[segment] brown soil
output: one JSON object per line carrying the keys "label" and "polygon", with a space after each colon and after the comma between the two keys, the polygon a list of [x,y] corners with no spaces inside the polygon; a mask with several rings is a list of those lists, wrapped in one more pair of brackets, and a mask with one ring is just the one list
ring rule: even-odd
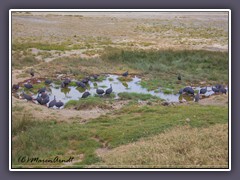
{"label": "brown soil", "polygon": [[216,94],[218,95],[213,95],[208,98],[202,99],[199,101],[199,104],[204,105],[212,105],[223,106],[227,106],[229,102],[228,101],[228,93],[227,95],[223,94]]}
{"label": "brown soil", "polygon": [[[211,28],[215,29],[224,34],[223,37],[227,39],[228,23],[228,17],[227,13],[219,12],[212,13],[206,12],[196,12],[194,13],[184,12],[127,12],[47,12],[33,12],[29,14],[22,13],[14,14],[12,19],[13,39],[19,42],[37,42],[52,43],[69,42],[71,44],[81,43],[88,40],[90,44],[95,44],[97,42],[91,38],[103,37],[111,42],[105,42],[94,48],[100,48],[104,46],[113,45],[117,47],[122,47],[124,46],[145,49],[202,49],[218,51],[228,51],[227,41],[218,38],[216,34],[214,36],[200,37],[196,35],[191,35],[191,32],[182,32],[181,29],[174,29],[170,27],[175,27],[179,28],[186,27],[193,32],[201,28],[205,28],[204,32],[209,32],[209,23]],[[62,56],[73,55],[82,55],[83,51],[76,50],[78,51],[71,51]],[[46,58],[45,61],[49,61],[53,58]],[[171,29],[165,29],[167,24]],[[155,31],[154,27],[161,28]]]}
{"label": "brown soil", "polygon": [[24,100],[13,97],[12,100],[12,104],[17,105],[24,107],[24,111],[29,112],[31,112],[36,119],[45,120],[55,120],[59,122],[71,122],[86,123],[88,120],[96,118],[100,116],[121,108],[126,104],[129,102],[127,101],[115,101],[112,106],[111,109],[102,109],[98,108],[82,110],[68,109],[50,109],[45,106],[42,106],[31,102],[27,102]]}

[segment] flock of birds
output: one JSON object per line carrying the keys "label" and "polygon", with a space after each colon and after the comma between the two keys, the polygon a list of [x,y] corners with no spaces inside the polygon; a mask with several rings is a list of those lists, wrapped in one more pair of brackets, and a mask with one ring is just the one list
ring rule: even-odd
{"label": "flock of birds", "polygon": [[[55,95],[54,98],[51,102],[49,96],[46,92],[46,87],[43,87],[38,90],[38,94],[36,98],[34,98],[30,95],[24,93],[26,92],[22,91],[22,98],[27,100],[28,101],[36,101],[41,105],[47,105],[48,102],[48,108],[51,108],[55,106],[58,108],[59,108],[65,105],[64,104],[61,100],[57,101]],[[97,88],[96,91],[96,93],[100,96],[105,95],[109,95],[112,93],[113,89],[111,84],[110,83],[110,88],[106,89],[107,90]],[[76,84],[79,87],[86,88],[86,86],[90,80],[90,77],[86,77],[81,81],[77,81]],[[64,88],[68,86],[71,81],[71,80],[67,78],[68,79],[64,79],[61,84],[61,88]],[[86,98],[91,95],[86,89],[81,98]],[[29,83],[27,83],[23,86],[28,89],[34,88],[33,87],[33,85]],[[20,84],[14,84],[12,87],[13,90],[18,90],[20,86],[18,85]],[[50,85],[52,82],[52,80],[48,79],[46,79],[45,82],[46,85]],[[96,80],[96,78],[97,80],[99,75],[95,74],[91,76]],[[128,76],[128,71],[124,73],[121,75],[125,77]],[[34,73],[35,72],[31,71],[30,74],[33,78],[34,77]],[[50,104],[49,102],[50,100]]]}
{"label": "flock of birds", "polygon": [[[55,106],[59,108],[65,105],[64,104],[61,100],[57,101],[55,95],[53,100],[51,102],[49,96],[46,92],[46,87],[43,87],[38,90],[38,94],[36,98],[34,98],[30,95],[24,93],[26,92],[22,91],[22,98],[27,100],[28,101],[36,101],[41,105],[47,105],[48,102],[48,108],[51,108]],[[200,94],[204,94],[208,91],[206,87],[199,90],[196,95],[194,95],[194,91],[192,87],[189,86],[184,88],[179,91],[179,94],[184,94],[193,95],[194,97],[194,101],[197,102],[200,100]],[[104,95],[109,95],[112,93],[113,89],[111,84],[110,83],[110,88],[106,89],[107,90],[96,88],[96,93],[100,96]],[[215,93],[222,93],[226,94],[227,92],[223,85],[218,84],[214,87],[212,87],[212,91]],[[90,80],[90,77],[86,77],[81,81],[77,81],[76,84],[78,87],[85,88]],[[61,84],[61,88],[64,88],[68,86],[71,81],[69,78],[63,80]],[[91,95],[86,89],[81,98],[86,98]],[[28,89],[29,89],[33,88],[33,84],[27,83],[23,86]],[[52,80],[46,78],[45,83],[46,85],[50,85],[52,82]],[[14,84],[12,88],[15,91],[19,89],[19,84]],[[125,77],[128,76],[128,70],[121,75]],[[97,80],[99,75],[95,74],[91,76],[96,80],[96,78]],[[32,71],[31,70],[30,74],[33,78],[34,76],[34,72]],[[180,74],[179,74],[177,78],[180,81],[182,78]]]}
{"label": "flock of birds", "polygon": [[[206,94],[207,90],[208,92],[207,87],[203,88],[200,89],[195,96],[194,95],[194,91],[192,87],[188,86],[189,87],[186,87],[182,89],[180,89],[179,94],[184,94],[193,95],[194,96],[194,100],[196,102],[198,102],[200,99],[200,94],[204,94],[202,95]],[[212,87],[212,91],[215,93],[220,93],[225,94],[227,93],[227,89],[224,88],[226,87],[222,86],[224,85],[218,84],[214,87],[213,85]],[[178,80],[181,80],[181,76],[179,73],[178,78]]]}

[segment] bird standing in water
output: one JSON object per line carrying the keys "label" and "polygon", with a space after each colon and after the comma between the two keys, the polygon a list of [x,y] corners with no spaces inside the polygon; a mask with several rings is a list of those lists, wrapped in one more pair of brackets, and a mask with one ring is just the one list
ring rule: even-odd
{"label": "bird standing in water", "polygon": [[91,95],[86,89],[82,96],[82,98],[86,98]]}
{"label": "bird standing in water", "polygon": [[108,88],[105,92],[106,95],[110,95],[112,93],[113,89],[112,88],[112,84],[110,84],[110,88]]}

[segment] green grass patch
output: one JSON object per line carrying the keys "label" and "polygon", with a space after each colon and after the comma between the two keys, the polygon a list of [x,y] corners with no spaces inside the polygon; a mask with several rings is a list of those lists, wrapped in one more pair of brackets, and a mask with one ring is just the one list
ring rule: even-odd
{"label": "green grass patch", "polygon": [[44,50],[48,51],[55,50],[62,51],[66,50],[70,50],[70,47],[69,49],[66,43],[55,44],[51,43],[41,43],[31,42],[23,43],[13,42],[12,47],[12,48],[14,51],[21,50],[21,51],[26,50],[30,48],[36,48],[40,50]]}
{"label": "green grass patch", "polygon": [[[100,147],[104,147],[103,144],[109,148],[113,148],[125,144],[134,142],[140,139],[140,138],[152,136],[163,132],[171,127],[184,125],[188,124],[192,127],[208,127],[215,124],[223,124],[228,122],[228,111],[227,107],[213,106],[202,106],[195,104],[191,106],[173,106],[169,107],[161,106],[146,106],[138,107],[137,105],[133,104],[115,112],[114,116],[110,115],[105,115],[98,118],[85,124],[70,123],[64,122],[58,123],[52,120],[44,121],[38,120],[32,121],[32,116],[27,115],[23,116],[17,116],[17,112],[13,112],[13,123],[15,123],[13,130],[16,137],[13,141],[13,157],[12,155],[13,166],[22,165],[17,161],[20,156],[47,158],[58,156],[69,158],[69,154],[67,154],[70,150],[74,152],[70,156],[78,156],[80,153],[84,155],[83,161],[78,163],[79,167],[95,163],[101,160],[95,155],[95,150]],[[189,123],[185,120],[189,118]],[[19,125],[16,125],[17,121]]]}
{"label": "green grass patch", "polygon": [[140,83],[140,85],[144,88],[148,89],[149,91],[154,90],[155,90],[161,86],[160,81],[157,79],[151,79],[153,80],[149,80],[145,81],[147,80],[142,80]]}
{"label": "green grass patch", "polygon": [[76,87],[77,85],[75,81],[71,81],[68,85],[68,86],[72,86]]}
{"label": "green grass patch", "polygon": [[118,95],[121,99],[134,100],[144,100],[159,99],[159,100],[161,99],[156,96],[154,96],[150,94],[137,93],[133,92],[131,93],[125,92],[121,92],[123,93],[118,93]]}
{"label": "green grass patch", "polygon": [[12,107],[12,111],[20,111],[20,112],[25,108],[22,106],[16,105]]}
{"label": "green grass patch", "polygon": [[16,54],[13,55],[12,66],[15,68],[20,69],[20,68],[32,66],[40,63],[41,61],[36,59],[33,55],[20,56]]}
{"label": "green grass patch", "polygon": [[[217,83],[221,83],[228,84],[228,52],[216,52],[201,50],[184,50],[180,51],[168,50],[157,51],[151,50],[129,50],[113,48],[106,48],[105,53],[101,57],[105,60],[112,63],[117,64],[123,64],[133,69],[140,71],[144,74],[144,78],[142,80],[141,85],[146,88],[150,90],[154,90],[160,86],[176,90],[183,86],[189,85],[189,83],[197,84],[202,81],[206,81],[213,84]],[[177,79],[178,74],[182,74],[182,80],[179,82]]]}
{"label": "green grass patch", "polygon": [[172,94],[174,92],[172,90],[164,88],[162,88],[161,91],[165,94]]}
{"label": "green grass patch", "polygon": [[113,81],[115,79],[111,78],[108,78],[109,81]]}
{"label": "green grass patch", "polygon": [[105,100],[102,99],[104,98],[96,97],[87,97],[86,99],[82,98],[78,100],[72,100],[68,101],[65,105],[65,108],[71,108],[73,107],[77,109],[77,110],[86,109],[91,109],[96,107],[105,109],[108,108],[109,108],[109,106]]}
{"label": "green grass patch", "polygon": [[132,81],[132,78],[128,76],[129,77],[125,77],[121,76],[117,78],[119,81],[124,82],[128,82]]}
{"label": "green grass patch", "polygon": [[[29,128],[35,125],[37,123],[31,119],[34,117],[30,114],[28,113],[26,113],[21,114],[17,113],[19,114],[14,113],[13,115],[12,128],[12,132],[13,136],[25,131]],[[22,111],[24,108],[20,106],[18,106],[13,108],[13,111]]]}
{"label": "green grass patch", "polygon": [[140,138],[156,134],[162,132],[167,129],[173,126],[186,125],[184,124],[189,123],[185,121],[188,117],[190,120],[189,124],[193,127],[207,127],[210,125],[218,123],[226,123],[228,119],[228,112],[226,107],[208,106],[201,106],[197,105],[187,106],[167,107],[159,106],[147,106],[139,107],[135,105],[121,109],[114,118],[108,117],[101,117],[87,125],[94,127],[98,127],[98,131],[97,131],[99,138],[108,143],[109,147],[115,147],[124,144],[133,142]]}
{"label": "green grass patch", "polygon": [[106,88],[109,86],[103,85],[97,87]]}

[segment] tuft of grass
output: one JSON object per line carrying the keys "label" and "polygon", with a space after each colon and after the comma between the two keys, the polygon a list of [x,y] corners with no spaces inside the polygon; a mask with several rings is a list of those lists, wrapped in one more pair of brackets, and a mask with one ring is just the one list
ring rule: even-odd
{"label": "tuft of grass", "polygon": [[40,63],[41,61],[36,59],[33,55],[19,56],[15,54],[14,56],[13,54],[13,58],[12,65],[14,68],[18,68],[18,69],[20,68],[32,66]]}
{"label": "tuft of grass", "polygon": [[78,100],[70,100],[65,104],[65,108],[70,108],[74,107],[78,104]]}
{"label": "tuft of grass", "polygon": [[111,78],[108,78],[109,81],[113,81],[115,79]]}
{"label": "tuft of grass", "polygon": [[164,88],[160,90],[165,94],[172,94],[173,92],[173,91],[169,89]]}
{"label": "tuft of grass", "polygon": [[121,92],[123,93],[119,93],[118,95],[121,99],[134,100],[144,100],[159,99],[160,101],[160,98],[156,96],[154,96],[150,94],[137,93],[133,92],[131,93],[125,92]]}
{"label": "tuft of grass", "polygon": [[[13,118],[12,125],[12,132],[13,136],[19,134],[17,133],[21,133],[27,130],[27,129],[37,123],[34,121],[33,120],[33,116],[31,114],[27,113],[22,113],[24,114],[14,114],[12,120]],[[14,108],[14,109],[18,111],[23,110],[23,107],[19,106]]]}
{"label": "tuft of grass", "polygon": [[24,107],[22,106],[16,105],[12,107],[12,111],[14,112],[15,111],[20,111],[20,112],[24,110]]}
{"label": "tuft of grass", "polygon": [[71,81],[68,85],[68,86],[72,86],[76,87],[77,86],[75,81]]}
{"label": "tuft of grass", "polygon": [[96,107],[104,109],[109,108],[109,107],[108,103],[101,98],[97,97],[89,97],[84,99],[82,98],[78,100],[72,100],[68,101],[65,105],[65,108],[70,108],[74,107],[75,108],[78,110],[85,109],[91,109]]}
{"label": "tuft of grass", "polygon": [[116,97],[116,95],[113,91],[110,95],[108,94],[107,96],[105,93],[103,97],[107,99],[112,99]]}
{"label": "tuft of grass", "polygon": [[117,78],[119,81],[124,82],[128,82],[132,81],[132,78],[128,76],[129,77],[125,77],[121,76]]}

